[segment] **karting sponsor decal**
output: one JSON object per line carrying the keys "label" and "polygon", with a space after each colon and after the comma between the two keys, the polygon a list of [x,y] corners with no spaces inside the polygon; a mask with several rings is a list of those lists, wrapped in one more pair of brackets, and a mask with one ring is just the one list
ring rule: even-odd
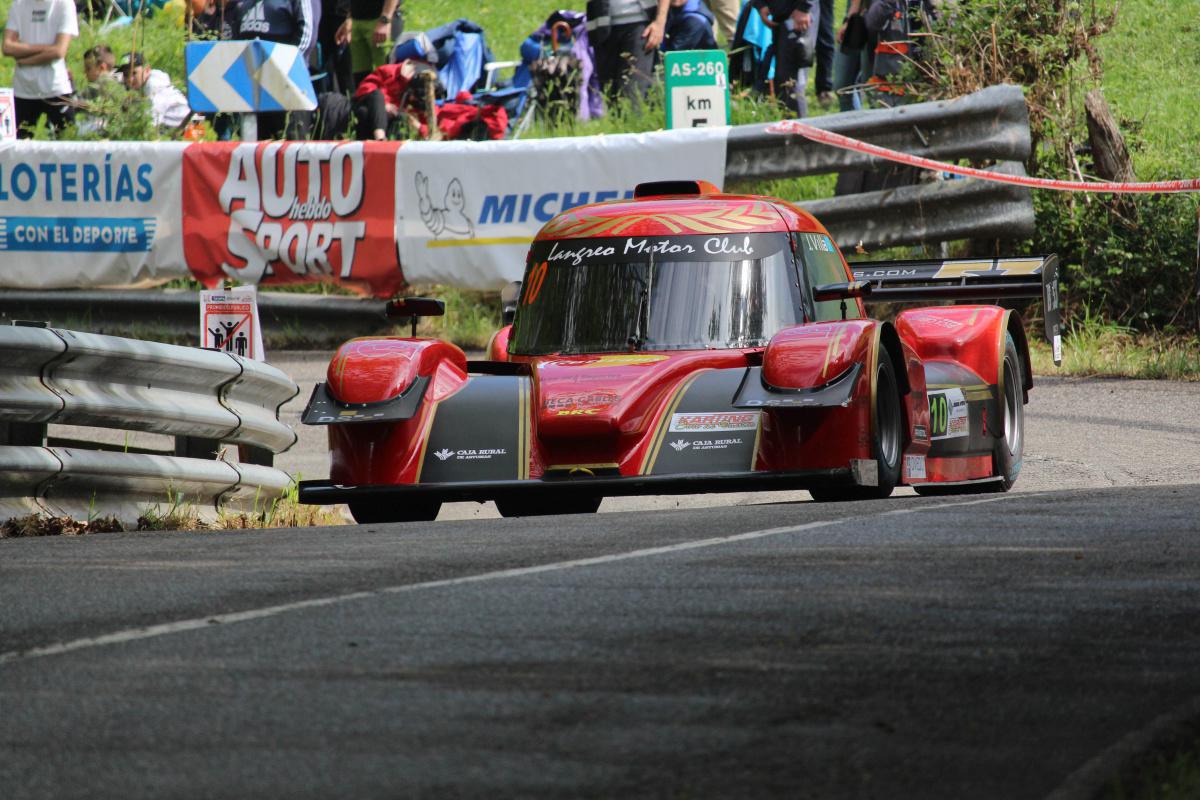
{"label": "karting sponsor decal", "polygon": [[781,251],[787,242],[785,233],[758,233],[703,236],[687,235],[635,236],[539,241],[534,243],[530,252],[531,263],[543,263],[555,266],[575,266],[599,264],[645,263],[653,261],[724,262],[763,259]]}
{"label": "karting sponsor decal", "polygon": [[672,415],[669,431],[673,433],[684,432],[731,431],[757,430],[761,411],[731,411],[729,412],[699,413],[676,413]]}
{"label": "karting sponsor decal", "polygon": [[917,425],[913,427],[913,438],[916,440],[928,440],[928,432],[926,427],[922,425]]}
{"label": "karting sponsor decal", "polygon": [[929,393],[930,433],[933,441],[951,438],[966,437],[969,433],[969,422],[967,402],[961,389],[949,389]]}
{"label": "karting sponsor decal", "polygon": [[926,466],[926,460],[924,456],[920,455],[906,455],[904,461],[904,471],[906,479],[927,479]]}
{"label": "karting sponsor decal", "polygon": [[360,142],[207,143],[190,146],[184,153],[183,202],[184,251],[188,266],[197,278],[210,287],[228,278],[251,284],[323,281],[364,285],[378,296],[392,296],[404,283],[395,253],[394,188],[391,183],[396,146]]}
{"label": "karting sponsor decal", "polygon": [[719,369],[698,373],[683,383],[668,404],[668,410],[656,425],[651,444],[641,470],[645,474],[743,472],[753,468],[757,450],[761,411],[733,409],[716,411],[729,403],[745,375],[745,369]]}

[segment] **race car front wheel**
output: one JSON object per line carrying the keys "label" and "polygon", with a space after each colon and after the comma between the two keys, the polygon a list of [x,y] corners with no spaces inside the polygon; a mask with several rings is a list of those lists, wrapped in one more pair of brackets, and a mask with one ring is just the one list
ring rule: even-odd
{"label": "race car front wheel", "polygon": [[583,496],[554,496],[507,498],[496,499],[496,506],[503,517],[516,517],[596,513],[603,498],[584,494]]}
{"label": "race car front wheel", "polygon": [[902,453],[904,441],[904,418],[895,370],[890,357],[886,351],[881,350],[876,367],[876,387],[875,391],[873,447],[878,467],[878,486],[829,487],[809,489],[814,501],[825,502],[884,498],[890,496],[900,479]]}
{"label": "race car front wheel", "polygon": [[439,513],[441,503],[428,501],[402,501],[398,503],[390,501],[361,501],[352,501],[348,504],[351,514],[358,524],[376,523],[426,521],[434,521]]}

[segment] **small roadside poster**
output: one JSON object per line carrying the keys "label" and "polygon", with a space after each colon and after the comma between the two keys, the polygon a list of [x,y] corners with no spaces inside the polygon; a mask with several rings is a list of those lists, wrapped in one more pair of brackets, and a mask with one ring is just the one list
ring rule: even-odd
{"label": "small roadside poster", "polygon": [[201,346],[208,349],[215,349],[246,358],[265,362],[265,357],[254,286],[244,286],[231,289],[200,291],[200,334]]}
{"label": "small roadside poster", "polygon": [[726,52],[719,50],[669,51],[665,57],[666,108],[667,128],[717,127],[729,125],[730,113],[727,60]]}
{"label": "small roadside poster", "polygon": [[15,112],[15,102],[13,88],[0,88],[0,140],[15,140],[17,136]]}

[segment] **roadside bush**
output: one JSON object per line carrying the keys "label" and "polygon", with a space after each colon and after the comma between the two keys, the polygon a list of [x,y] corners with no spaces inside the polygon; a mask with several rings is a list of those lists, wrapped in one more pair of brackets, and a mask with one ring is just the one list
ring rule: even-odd
{"label": "roadside bush", "polygon": [[[1119,5],[1071,0],[1028,0],[1024,4],[999,0],[944,3],[942,33],[932,39],[918,90],[933,98],[953,97],[1001,82],[1025,86],[1034,148],[1026,169],[1033,176],[1078,180],[1092,171],[1083,103],[1086,92],[1100,85],[1104,67],[1096,41],[1117,25]],[[1036,191],[1037,233],[1033,242],[1013,243],[1011,251],[1057,252],[1063,262],[1062,278],[1068,313],[1087,307],[1105,319],[1140,328],[1168,329],[1197,324],[1196,248],[1197,204],[1193,195],[1110,196]],[[1136,153],[1142,145],[1136,124],[1118,119],[1131,150]],[[1139,180],[1171,179],[1185,175],[1139,174]]]}

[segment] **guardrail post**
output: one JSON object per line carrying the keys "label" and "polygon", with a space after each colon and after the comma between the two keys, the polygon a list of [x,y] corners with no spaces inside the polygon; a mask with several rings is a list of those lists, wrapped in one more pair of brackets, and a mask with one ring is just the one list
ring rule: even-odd
{"label": "guardrail post", "polygon": [[217,458],[220,448],[220,440],[198,437],[176,436],[174,455],[182,457],[204,459],[209,460]]}
{"label": "guardrail post", "polygon": [[270,450],[266,448],[249,445],[239,445],[239,462],[264,466],[273,466],[273,459],[274,453]]}
{"label": "guardrail post", "polygon": [[47,425],[43,423],[0,422],[0,444],[16,446],[27,446],[42,447],[46,446]]}

